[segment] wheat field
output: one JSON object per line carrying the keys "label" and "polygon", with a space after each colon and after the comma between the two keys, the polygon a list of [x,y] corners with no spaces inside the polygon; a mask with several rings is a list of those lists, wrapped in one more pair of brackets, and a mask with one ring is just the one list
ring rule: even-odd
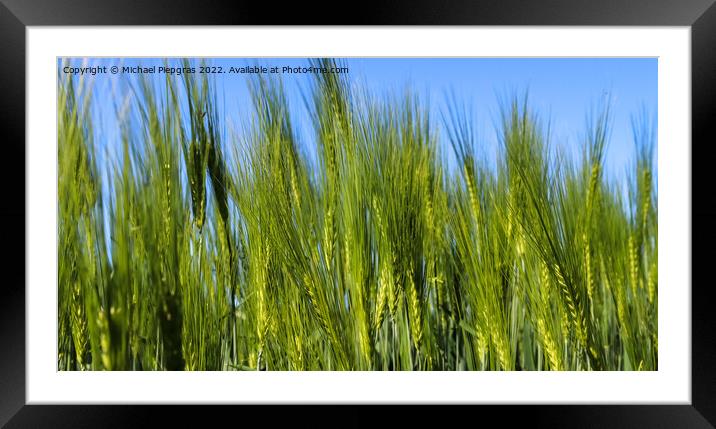
{"label": "wheat field", "polygon": [[[430,116],[423,100],[409,91],[391,98],[363,90],[341,74],[314,74],[306,99],[316,155],[309,156],[297,137],[290,106],[283,81],[260,73],[248,80],[252,103],[234,114],[250,125],[243,133],[232,133],[211,75],[187,74],[154,80],[137,78],[128,103],[115,110],[121,146],[110,161],[100,152],[103,124],[93,119],[92,109],[111,109],[97,104],[87,79],[58,74],[58,370],[656,370],[658,366],[658,273],[657,194],[655,169],[656,125],[649,115],[635,111],[633,123],[633,161],[625,178],[609,177],[605,162],[612,116],[609,103],[596,110],[584,131],[583,151],[576,161],[561,153],[527,95],[518,94],[503,103],[497,132],[501,146],[496,157],[484,151],[466,101],[453,96],[440,117]],[[314,66],[333,67],[339,60],[312,59]],[[446,165],[446,150],[454,153],[456,167]]]}

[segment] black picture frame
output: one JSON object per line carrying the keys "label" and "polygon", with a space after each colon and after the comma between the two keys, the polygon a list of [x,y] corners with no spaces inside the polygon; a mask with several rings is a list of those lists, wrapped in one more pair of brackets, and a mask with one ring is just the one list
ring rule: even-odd
{"label": "black picture frame", "polygon": [[[26,26],[150,25],[324,25],[526,25],[591,26],[691,26],[692,94],[692,231],[699,232],[692,236],[692,405],[619,405],[481,406],[468,414],[479,413],[481,422],[498,421],[512,425],[517,423],[551,427],[716,427],[716,313],[713,309],[713,275],[709,276],[708,267],[713,261],[716,232],[716,200],[712,196],[712,172],[716,158],[708,149],[713,141],[713,120],[716,116],[716,7],[713,0],[668,1],[664,0],[544,0],[525,2],[519,0],[431,2],[419,1],[362,2],[358,5],[296,2],[291,5],[278,5],[272,2],[209,2],[177,0],[111,2],[104,0],[0,0],[0,114],[3,164],[0,168],[0,235],[5,255],[1,258],[5,282],[0,289],[0,423],[11,427],[122,427],[151,424],[146,418],[169,415],[183,426],[236,415],[235,407],[214,407],[210,410],[198,410],[194,407],[126,406],[26,406],[25,347],[25,247],[26,220],[25,201],[25,83]],[[373,413],[361,411],[326,424],[341,426],[348,423],[375,424]],[[425,412],[395,413],[379,422],[405,424],[410,417],[423,419]],[[262,408],[252,414],[270,415],[272,419],[296,416],[294,412],[272,412]],[[464,414],[449,411],[441,414],[443,424]],[[309,417],[304,424],[321,423]]]}

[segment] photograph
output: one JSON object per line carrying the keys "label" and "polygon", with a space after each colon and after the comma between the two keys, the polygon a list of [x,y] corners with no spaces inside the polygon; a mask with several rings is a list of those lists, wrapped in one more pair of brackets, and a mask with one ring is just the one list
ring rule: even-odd
{"label": "photograph", "polygon": [[716,232],[710,153],[716,93],[716,0],[637,3],[622,0],[599,6],[590,1],[413,3],[375,4],[319,15],[303,6],[277,8],[272,3],[150,3],[141,8],[100,0],[0,0],[0,80],[4,143],[3,193],[7,278],[2,290],[0,336],[7,351],[0,360],[0,427],[130,427],[177,420],[180,426],[205,426],[237,418],[296,424],[296,407],[321,410],[311,425],[372,425],[397,408],[403,426],[412,417],[423,425],[433,413],[446,425],[466,421],[455,410],[508,424],[555,428],[713,427],[716,422],[713,289],[707,273]]}
{"label": "photograph", "polygon": [[658,87],[659,57],[57,57],[57,274],[57,371],[658,371]]}
{"label": "photograph", "polygon": [[716,428],[716,320],[710,267],[716,233],[712,145],[716,102],[716,0],[594,2],[583,0],[474,2],[371,2],[347,9],[260,2],[191,2],[159,0],[141,5],[101,0],[0,0],[0,107],[3,135],[2,204],[5,280],[0,293],[0,428],[136,427],[177,421],[181,427],[216,426],[237,420],[297,424],[296,407],[308,410],[310,425],[368,426],[394,419],[424,425],[433,414],[445,426],[481,419],[537,428]]}

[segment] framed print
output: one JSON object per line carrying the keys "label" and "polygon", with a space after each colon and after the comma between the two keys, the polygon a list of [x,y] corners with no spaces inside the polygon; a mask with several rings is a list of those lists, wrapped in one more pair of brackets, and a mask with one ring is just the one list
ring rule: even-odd
{"label": "framed print", "polygon": [[[8,281],[3,298],[2,419],[9,427],[125,425],[164,413],[165,408],[138,405],[359,404],[466,404],[497,417],[513,406],[527,423],[542,426],[619,426],[710,427],[716,422],[713,326],[709,282],[695,281],[709,259],[713,230],[707,138],[714,101],[716,7],[708,3],[592,6],[573,3],[508,7],[411,5],[406,11],[378,7],[334,20],[284,8],[269,21],[266,6],[147,5],[140,11],[118,4],[22,4],[4,0],[0,13],[5,64],[1,67],[8,164],[4,171]],[[188,425],[195,407],[170,411]],[[234,407],[221,407],[212,415],[233,418]]]}

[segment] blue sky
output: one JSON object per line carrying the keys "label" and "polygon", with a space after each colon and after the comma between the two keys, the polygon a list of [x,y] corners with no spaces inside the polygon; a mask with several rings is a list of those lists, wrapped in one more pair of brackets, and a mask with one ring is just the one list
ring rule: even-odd
{"label": "blue sky", "polygon": [[[657,58],[347,58],[342,60],[349,68],[349,79],[373,92],[400,94],[409,86],[423,99],[428,100],[432,119],[439,121],[447,93],[452,91],[473,107],[481,151],[488,160],[494,160],[497,147],[496,125],[499,118],[500,98],[529,91],[530,105],[545,119],[551,122],[552,143],[573,154],[578,154],[589,110],[608,97],[611,101],[613,124],[611,139],[607,149],[606,168],[610,177],[622,176],[634,156],[630,121],[632,116],[644,109],[655,118],[657,113]],[[132,75],[106,74],[92,77],[99,108],[94,114],[101,120],[101,144],[110,152],[119,146],[119,136],[113,104],[121,105],[127,86],[117,85],[118,80]],[[215,74],[228,124],[235,129],[251,108],[246,84],[248,74]],[[295,126],[310,156],[313,135],[301,94],[308,89],[311,76],[306,74],[283,74]],[[216,58],[209,60],[211,64],[224,67],[260,64],[268,66],[287,66],[307,65],[308,60],[301,58],[270,58],[256,59]],[[97,58],[87,60],[89,65],[161,65],[163,60]],[[164,74],[154,74],[153,79],[165,79]],[[450,157],[450,147],[443,147],[444,153]]]}

